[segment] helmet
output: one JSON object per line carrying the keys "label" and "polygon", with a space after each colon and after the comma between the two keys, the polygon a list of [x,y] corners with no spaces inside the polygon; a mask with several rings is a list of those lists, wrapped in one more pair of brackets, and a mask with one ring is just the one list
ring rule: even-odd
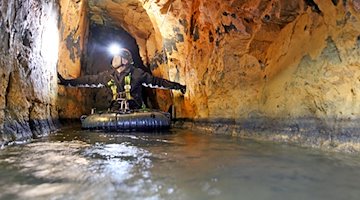
{"label": "helmet", "polygon": [[127,60],[128,62],[128,64],[134,64],[133,59],[131,55],[130,51],[124,48],[121,48],[117,54],[113,56],[111,63],[113,67],[117,68],[117,67],[121,66],[121,58],[123,58]]}
{"label": "helmet", "polygon": [[122,48],[121,48],[119,52],[119,56],[121,56],[123,58],[128,60],[130,64],[133,64],[134,63],[131,53],[128,49]]}

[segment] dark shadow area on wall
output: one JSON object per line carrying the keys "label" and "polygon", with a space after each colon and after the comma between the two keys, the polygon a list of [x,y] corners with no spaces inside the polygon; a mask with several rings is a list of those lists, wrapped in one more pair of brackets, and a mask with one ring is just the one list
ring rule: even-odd
{"label": "dark shadow area on wall", "polygon": [[97,25],[94,24],[90,26],[89,32],[89,36],[87,48],[87,52],[85,57],[84,64],[85,64],[82,69],[82,75],[92,74],[96,74],[103,71],[108,70],[111,66],[112,55],[108,51],[109,47],[113,44],[117,44],[122,47],[128,49],[132,54],[134,60],[135,66],[139,67],[146,71],[149,71],[144,65],[139,54],[139,49],[135,39],[128,33],[124,29],[120,28],[114,28]]}

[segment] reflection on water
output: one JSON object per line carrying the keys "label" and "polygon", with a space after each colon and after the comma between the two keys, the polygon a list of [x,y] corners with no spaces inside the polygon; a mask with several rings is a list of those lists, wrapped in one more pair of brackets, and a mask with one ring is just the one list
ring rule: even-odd
{"label": "reflection on water", "polygon": [[137,133],[133,135],[69,129],[32,143],[10,146],[0,151],[0,199],[275,199],[359,199],[360,193],[360,158],[356,155],[333,153],[325,153],[317,150],[300,148],[282,144],[239,139],[226,136],[214,136],[197,133],[187,130],[177,130],[164,134],[145,134]]}

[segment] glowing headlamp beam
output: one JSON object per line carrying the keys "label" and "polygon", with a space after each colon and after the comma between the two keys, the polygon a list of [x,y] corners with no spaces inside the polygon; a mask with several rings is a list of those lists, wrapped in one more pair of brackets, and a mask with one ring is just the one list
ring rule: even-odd
{"label": "glowing headlamp beam", "polygon": [[114,55],[118,55],[120,53],[120,49],[121,49],[119,45],[117,44],[112,44],[108,47],[110,48],[108,49],[110,54]]}

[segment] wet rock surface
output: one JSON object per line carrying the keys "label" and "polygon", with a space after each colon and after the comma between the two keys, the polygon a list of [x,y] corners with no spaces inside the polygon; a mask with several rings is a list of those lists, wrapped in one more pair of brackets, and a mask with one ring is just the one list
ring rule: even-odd
{"label": "wet rock surface", "polygon": [[50,37],[56,37],[59,6],[55,1],[28,1],[10,0],[0,2],[0,81],[0,145],[10,141],[19,139],[24,140],[49,134],[55,127],[54,121],[57,119],[57,112],[55,104],[57,89],[56,74],[57,52],[57,45],[56,40],[49,41]]}
{"label": "wet rock surface", "polygon": [[180,119],[173,124],[175,128],[185,127],[191,129],[200,130],[212,134],[220,134],[229,135],[242,138],[251,138],[259,140],[279,142],[284,142],[301,146],[308,147],[319,148],[326,151],[335,151],[353,153],[360,153],[360,139],[358,131],[360,127],[359,124],[360,120],[319,119],[321,118],[299,118],[295,119],[277,118],[273,118],[251,117],[253,118],[239,120],[227,119],[217,119],[188,120]]}

